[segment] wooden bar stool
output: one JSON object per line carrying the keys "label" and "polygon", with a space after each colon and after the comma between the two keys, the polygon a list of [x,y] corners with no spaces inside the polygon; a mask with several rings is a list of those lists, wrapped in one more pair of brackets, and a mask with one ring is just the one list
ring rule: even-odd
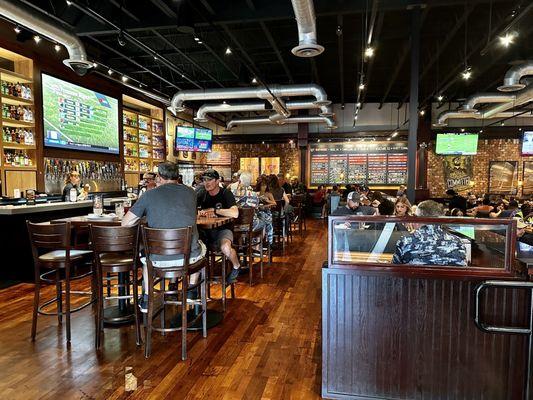
{"label": "wooden bar stool", "polygon": [[[253,268],[254,258],[257,256],[260,260],[260,272],[261,280],[263,277],[263,229],[253,229],[255,210],[254,208],[240,208],[238,217],[234,222],[234,247],[236,248],[238,256],[246,260],[249,266],[249,285],[253,286]],[[254,252],[254,246],[258,245],[259,250]]]}
{"label": "wooden bar stool", "polygon": [[[227,288],[226,279],[229,264],[227,257],[222,252],[211,246],[209,246],[207,250],[208,267],[208,279],[209,283],[220,284],[221,286],[221,296],[222,308],[225,313],[226,310],[226,302],[227,298],[226,291]],[[231,299],[235,299],[235,285],[233,282],[230,286]],[[211,300],[211,292],[210,285],[208,285],[208,296]],[[220,274],[215,273],[218,265],[220,268]],[[232,268],[231,264],[229,267]]]}
{"label": "wooden bar stool", "polygon": [[[151,353],[151,339],[152,329],[163,333],[175,331],[182,331],[182,360],[186,360],[187,354],[186,350],[187,344],[187,326],[194,324],[201,316],[203,337],[207,337],[207,303],[206,266],[205,257],[201,258],[193,264],[189,264],[191,250],[192,232],[192,227],[177,229],[153,229],[142,226],[142,232],[148,276],[148,304],[146,324],[145,351],[145,358],[149,357]],[[164,318],[161,319],[162,327],[153,327],[153,318],[163,311],[167,304],[181,305],[181,325],[177,327],[166,328]],[[174,256],[178,259],[183,258],[177,261],[176,266],[162,267],[154,266],[151,259],[156,255],[163,256]],[[187,321],[187,309],[189,304],[201,306],[201,310],[192,321]],[[165,290],[164,279],[177,279],[177,285],[181,284],[181,290]],[[187,292],[200,287],[200,300],[187,300]],[[200,280],[193,285],[189,285],[190,275],[200,272]],[[162,294],[161,306],[155,311],[155,293]],[[167,295],[178,295],[178,301],[165,299]],[[154,288],[159,282],[163,282],[161,290]]]}
{"label": "wooden bar stool", "polygon": [[[104,300],[118,300],[122,308],[127,308],[130,299],[133,299],[133,313],[135,322],[136,340],[137,345],[141,345],[140,319],[137,305],[139,280],[138,275],[138,255],[139,225],[129,227],[111,226],[96,226],[89,224],[90,240],[94,255],[94,261],[96,276],[97,308],[95,330],[95,347],[99,349],[104,325]],[[110,286],[118,289],[118,295],[109,295]],[[104,298],[103,283],[105,279],[109,294]],[[118,283],[113,285],[109,285],[115,274],[117,275]],[[116,319],[123,320],[131,317],[131,313]],[[130,286],[132,289],[133,295],[130,294]]]}
{"label": "wooden bar stool", "polygon": [[[36,339],[37,315],[58,315],[58,324],[62,324],[62,316],[65,314],[67,343],[70,344],[71,338],[71,313],[81,310],[91,304],[91,300],[71,310],[71,282],[93,274],[90,268],[90,261],[92,257],[92,251],[71,249],[71,223],[45,224],[36,224],[26,221],[34,260],[35,284],[33,314],[31,334],[32,342]],[[40,305],[40,290],[42,282],[56,284],[56,296]],[[88,272],[79,272],[76,267],[89,262]],[[45,308],[54,303],[58,306],[56,312],[45,311]],[[65,311],[63,311],[62,287],[65,283]]]}

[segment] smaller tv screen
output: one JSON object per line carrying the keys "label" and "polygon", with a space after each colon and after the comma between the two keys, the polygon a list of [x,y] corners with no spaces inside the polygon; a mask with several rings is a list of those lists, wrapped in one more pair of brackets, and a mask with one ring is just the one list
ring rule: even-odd
{"label": "smaller tv screen", "polygon": [[175,145],[175,150],[182,151],[205,152],[210,152],[212,145],[212,130],[205,128],[199,128],[180,126],[176,126]]}
{"label": "smaller tv screen", "polygon": [[437,134],[436,149],[436,153],[442,155],[473,155],[477,154],[478,134]]}
{"label": "smaller tv screen", "polygon": [[521,151],[523,156],[528,156],[533,155],[533,131],[524,131],[522,143],[522,151]]}

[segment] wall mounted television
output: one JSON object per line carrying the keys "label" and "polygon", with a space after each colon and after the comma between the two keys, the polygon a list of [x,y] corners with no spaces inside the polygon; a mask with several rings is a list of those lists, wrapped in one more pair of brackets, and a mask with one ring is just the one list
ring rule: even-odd
{"label": "wall mounted television", "polygon": [[436,154],[443,155],[477,155],[478,134],[462,134],[446,133],[444,134],[437,134],[436,147]]}
{"label": "wall mounted television", "polygon": [[100,93],[42,73],[43,117],[44,145],[48,147],[115,154],[119,154],[119,116],[118,99]]}
{"label": "wall mounted television", "polygon": [[195,127],[177,126],[175,134],[175,150],[180,151],[207,152],[211,152],[212,142],[212,130],[205,128]]}
{"label": "wall mounted television", "polygon": [[533,155],[533,131],[524,131],[522,139],[522,145],[521,152],[523,156],[529,156]]}

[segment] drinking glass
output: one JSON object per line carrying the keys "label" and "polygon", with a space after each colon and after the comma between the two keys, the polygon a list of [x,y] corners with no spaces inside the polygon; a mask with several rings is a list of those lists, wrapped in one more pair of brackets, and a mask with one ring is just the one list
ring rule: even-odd
{"label": "drinking glass", "polygon": [[130,208],[131,206],[131,201],[132,200],[128,199],[123,202],[124,214],[126,214]]}
{"label": "drinking glass", "polygon": [[101,195],[95,195],[93,199],[93,212],[94,214],[99,216],[103,214],[103,200]]}
{"label": "drinking glass", "polygon": [[121,219],[123,218],[125,213],[124,210],[124,204],[121,202],[117,202],[119,203],[115,203],[115,213],[117,217],[117,218]]}

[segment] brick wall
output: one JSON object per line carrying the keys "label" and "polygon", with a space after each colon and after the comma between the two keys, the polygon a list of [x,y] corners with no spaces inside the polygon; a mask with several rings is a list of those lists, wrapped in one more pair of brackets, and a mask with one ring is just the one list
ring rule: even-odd
{"label": "brick wall", "polygon": [[290,144],[282,144],[213,144],[213,151],[229,151],[232,155],[232,172],[238,171],[240,167],[240,157],[280,157],[280,172],[284,174],[288,173],[292,176],[298,176],[300,172],[300,167],[299,152],[298,148],[291,148]]}
{"label": "brick wall", "polygon": [[[478,147],[478,154],[473,156],[473,170],[474,180],[473,193],[480,194],[486,193],[488,189],[489,171],[489,161],[518,161],[518,179],[523,181],[523,161],[533,161],[533,156],[523,157],[520,155],[521,147],[520,139],[492,139],[490,140],[479,140]],[[443,157],[435,154],[435,145],[433,142],[428,151],[428,187],[431,197],[443,197],[446,191],[444,173]]]}

